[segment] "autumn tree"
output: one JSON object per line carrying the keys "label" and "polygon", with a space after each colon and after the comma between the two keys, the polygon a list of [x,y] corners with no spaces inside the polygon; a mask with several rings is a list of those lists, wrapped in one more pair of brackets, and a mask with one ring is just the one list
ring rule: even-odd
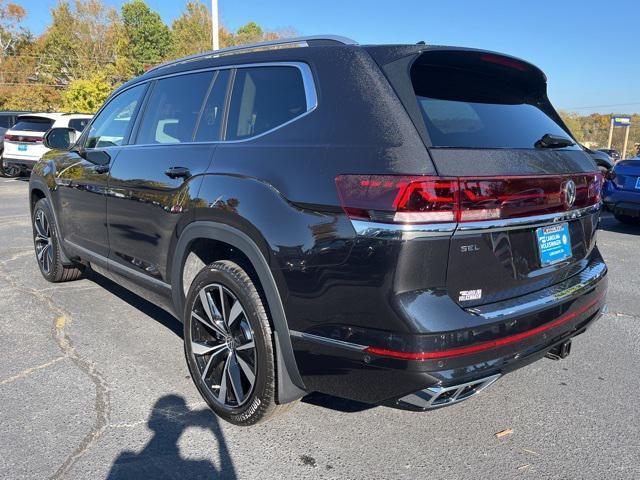
{"label": "autumn tree", "polygon": [[180,57],[211,50],[212,42],[212,23],[210,10],[203,3],[196,1],[188,1],[186,7],[186,11],[172,23],[173,43],[172,57]]}
{"label": "autumn tree", "polygon": [[118,27],[120,21],[116,10],[103,4],[101,0],[74,0],[74,2],[61,1],[52,11],[52,23],[43,35],[40,65],[36,73],[42,82],[51,84],[64,86],[75,80],[88,78],[96,74],[115,62]]}
{"label": "autumn tree", "polygon": [[126,52],[122,52],[131,64],[134,75],[142,74],[146,68],[161,62],[167,58],[173,49],[173,41],[171,32],[158,13],[151,10],[143,0],[133,0],[122,6],[123,31],[128,43]]}

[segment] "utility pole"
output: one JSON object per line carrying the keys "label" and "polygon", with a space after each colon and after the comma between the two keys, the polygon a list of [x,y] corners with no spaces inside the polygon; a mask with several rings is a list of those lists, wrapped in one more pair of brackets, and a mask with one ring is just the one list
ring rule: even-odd
{"label": "utility pole", "polygon": [[614,117],[611,117],[610,124],[609,135],[608,140],[608,144],[607,149],[611,149],[613,135],[614,125]]}
{"label": "utility pole", "polygon": [[218,0],[212,0],[211,10],[212,12],[212,44],[213,50],[219,50],[220,47],[219,42],[219,23],[218,4]]}
{"label": "utility pole", "polygon": [[628,145],[629,135],[630,129],[630,125],[626,127],[626,128],[623,151],[622,156],[621,158],[624,159],[626,158],[627,149]]}

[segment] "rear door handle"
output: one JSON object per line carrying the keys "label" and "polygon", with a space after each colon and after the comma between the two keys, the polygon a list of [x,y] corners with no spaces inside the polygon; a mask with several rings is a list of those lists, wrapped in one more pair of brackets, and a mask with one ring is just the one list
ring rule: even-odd
{"label": "rear door handle", "polygon": [[164,171],[164,174],[173,179],[182,178],[186,179],[191,177],[191,173],[189,169],[185,167],[171,167]]}

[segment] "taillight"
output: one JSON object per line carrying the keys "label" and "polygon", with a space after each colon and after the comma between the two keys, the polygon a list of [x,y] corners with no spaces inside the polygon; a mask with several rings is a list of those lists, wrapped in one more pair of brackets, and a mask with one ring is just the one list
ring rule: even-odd
{"label": "taillight", "polygon": [[340,175],[335,179],[343,208],[349,217],[359,219],[390,223],[432,223],[455,222],[458,199],[458,182],[456,178],[395,176]]}
{"label": "taillight", "polygon": [[594,205],[600,202],[602,183],[602,175],[598,173],[560,176],[482,177],[474,178],[460,177],[394,176],[340,175],[335,179],[343,208],[350,218],[390,223],[441,223],[481,221],[514,218],[555,213]]}
{"label": "taillight", "polygon": [[9,134],[4,137],[4,141],[10,141],[22,143],[39,143],[43,141],[43,136],[17,135]]}

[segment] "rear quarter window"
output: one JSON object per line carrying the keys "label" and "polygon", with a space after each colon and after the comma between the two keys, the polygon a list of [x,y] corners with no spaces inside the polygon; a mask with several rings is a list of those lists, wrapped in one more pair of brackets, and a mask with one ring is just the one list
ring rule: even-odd
{"label": "rear quarter window", "polygon": [[248,138],[261,134],[280,126],[306,112],[307,107],[304,83],[299,69],[295,67],[283,66],[255,67],[238,69],[235,77],[230,105],[226,135],[226,140],[236,140]]}

